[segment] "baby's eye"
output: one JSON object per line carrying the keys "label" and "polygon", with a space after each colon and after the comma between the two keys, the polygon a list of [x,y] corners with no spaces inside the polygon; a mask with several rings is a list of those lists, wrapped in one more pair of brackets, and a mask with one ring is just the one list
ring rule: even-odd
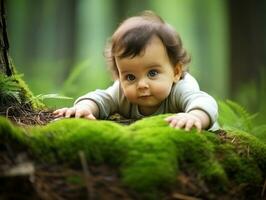
{"label": "baby's eye", "polygon": [[131,74],[127,74],[129,75],[126,75],[126,80],[130,81],[134,81],[135,80],[135,76]]}
{"label": "baby's eye", "polygon": [[156,76],[157,74],[158,76],[158,71],[156,70],[150,70],[148,73],[148,77],[152,78]]}

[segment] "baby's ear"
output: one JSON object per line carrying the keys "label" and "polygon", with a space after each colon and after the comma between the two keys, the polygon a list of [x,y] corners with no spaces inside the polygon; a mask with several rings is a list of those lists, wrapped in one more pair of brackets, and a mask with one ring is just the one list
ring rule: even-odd
{"label": "baby's ear", "polygon": [[178,82],[182,74],[183,65],[179,63],[177,63],[174,67],[174,81],[175,83]]}

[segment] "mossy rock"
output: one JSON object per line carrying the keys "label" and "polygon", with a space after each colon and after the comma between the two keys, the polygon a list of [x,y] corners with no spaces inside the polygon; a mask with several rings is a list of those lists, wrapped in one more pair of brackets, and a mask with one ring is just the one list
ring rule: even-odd
{"label": "mossy rock", "polygon": [[28,128],[20,128],[11,124],[6,118],[0,118],[0,139],[2,140],[7,137],[11,138],[28,147],[39,160],[43,160],[52,163],[56,162],[71,163],[79,162],[78,152],[83,150],[89,163],[115,165],[119,170],[121,175],[121,179],[125,185],[141,193],[146,198],[155,199],[163,189],[169,189],[178,182],[177,176],[184,171],[196,173],[196,177],[210,188],[212,193],[221,194],[229,191],[232,185],[246,185],[254,194],[259,195],[262,190],[263,182],[266,176],[266,144],[248,133],[241,131],[228,132],[224,138],[214,133],[205,131],[201,133],[194,131],[187,132],[172,128],[163,120],[166,115],[158,115],[160,116],[151,117],[140,120],[129,126],[123,126],[114,122],[108,121],[90,121],[83,119],[65,119],[53,122],[45,126],[36,126]]}

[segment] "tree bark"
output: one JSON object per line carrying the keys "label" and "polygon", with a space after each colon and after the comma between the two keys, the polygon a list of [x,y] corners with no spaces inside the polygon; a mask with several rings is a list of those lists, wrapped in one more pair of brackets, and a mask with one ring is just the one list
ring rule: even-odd
{"label": "tree bark", "polygon": [[231,50],[230,54],[231,58],[230,68],[231,72],[230,73],[231,97],[233,97],[240,88],[244,84],[254,81],[259,85],[259,78],[263,68],[265,69],[266,63],[265,55],[266,53],[266,45],[265,40],[266,28],[265,24],[266,16],[266,5],[265,1],[261,0],[253,1],[240,1],[229,1],[230,26]]}
{"label": "tree bark", "polygon": [[[25,114],[21,110],[33,111],[36,109],[40,109],[44,108],[44,104],[39,101],[39,100],[34,98],[34,96],[30,90],[27,85],[20,76],[16,76],[17,74],[13,65],[10,57],[8,53],[9,47],[8,37],[6,25],[5,10],[4,4],[4,0],[0,0],[0,41],[1,48],[0,51],[0,75],[4,75],[8,77],[1,76],[1,80],[0,89],[0,113],[9,113],[9,114],[18,116]],[[12,111],[9,109],[12,108]],[[8,116],[7,114],[4,116]]]}
{"label": "tree bark", "polygon": [[10,61],[8,53],[9,45],[7,33],[6,27],[5,10],[4,4],[4,0],[0,0],[1,2],[1,6],[0,10],[1,14],[0,25],[1,29],[0,36],[1,49],[0,52],[0,72],[6,74],[7,76],[11,76],[13,74],[13,70],[12,65]]}

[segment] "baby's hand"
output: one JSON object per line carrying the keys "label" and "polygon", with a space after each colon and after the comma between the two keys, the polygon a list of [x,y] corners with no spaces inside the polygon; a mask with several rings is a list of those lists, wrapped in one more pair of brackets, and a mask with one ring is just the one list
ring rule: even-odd
{"label": "baby's hand", "polygon": [[68,118],[72,117],[79,118],[85,118],[94,120],[96,119],[94,115],[93,115],[91,111],[88,107],[89,106],[83,105],[78,105],[78,104],[74,106],[69,108],[62,108],[54,111],[53,114],[54,114],[56,118],[64,118],[62,117]]}
{"label": "baby's hand", "polygon": [[187,131],[191,130],[192,127],[195,127],[199,133],[202,129],[202,123],[199,117],[195,116],[194,114],[188,113],[179,113],[177,114],[176,114],[166,118],[165,119],[170,125],[171,127],[176,128],[183,128]]}

